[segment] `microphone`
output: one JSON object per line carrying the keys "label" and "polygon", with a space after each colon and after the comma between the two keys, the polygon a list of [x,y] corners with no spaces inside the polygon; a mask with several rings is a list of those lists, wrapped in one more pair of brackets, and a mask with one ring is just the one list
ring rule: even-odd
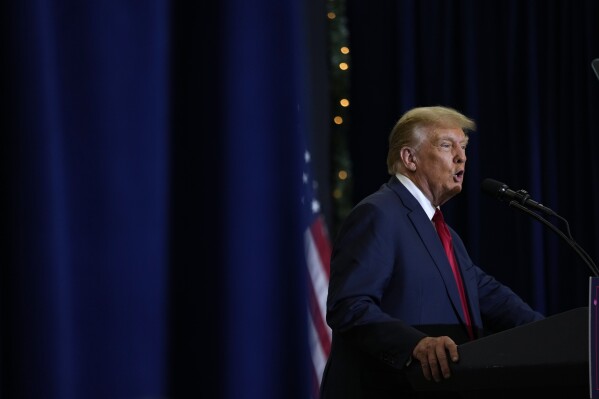
{"label": "microphone", "polygon": [[505,184],[490,178],[485,178],[481,184],[481,188],[483,192],[500,200],[509,202],[514,201],[535,210],[540,211],[549,215],[556,216],[556,213],[552,210],[537,202],[531,199],[530,195],[524,190],[513,191]]}
{"label": "microphone", "polygon": [[[505,184],[495,180],[487,178],[481,184],[481,188],[483,192],[504,201],[508,201],[510,205],[520,210],[541,222],[545,225],[550,228],[564,240],[580,257],[585,263],[595,277],[599,277],[599,269],[588,254],[578,245],[571,235],[569,225],[566,219],[565,219],[550,209],[539,203],[531,199],[529,194],[523,190],[513,191]],[[534,212],[530,208],[540,211],[560,219],[566,224],[567,236],[555,226],[549,222],[540,215]]]}

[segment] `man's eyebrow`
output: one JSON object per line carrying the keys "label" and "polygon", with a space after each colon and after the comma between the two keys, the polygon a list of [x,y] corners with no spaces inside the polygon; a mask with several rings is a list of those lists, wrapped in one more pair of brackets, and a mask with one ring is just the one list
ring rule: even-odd
{"label": "man's eyebrow", "polygon": [[440,136],[436,139],[439,141],[447,140],[448,141],[457,142],[461,144],[467,144],[469,141],[469,137],[466,136],[464,139],[460,140],[455,140],[452,136],[444,135],[445,136]]}

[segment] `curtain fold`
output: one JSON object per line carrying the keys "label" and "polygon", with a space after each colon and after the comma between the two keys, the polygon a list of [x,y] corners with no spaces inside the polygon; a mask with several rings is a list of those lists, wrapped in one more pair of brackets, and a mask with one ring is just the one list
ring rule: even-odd
{"label": "curtain fold", "polygon": [[241,1],[187,3],[158,0],[143,2],[109,0],[92,4],[60,0],[1,3],[2,111],[2,231],[7,238],[0,245],[0,397],[64,399],[95,398],[307,398],[312,390],[307,316],[306,271],[303,237],[306,222],[301,201],[305,155],[311,135],[325,140],[328,124],[310,97],[319,96],[318,104],[327,103],[326,87],[316,85],[326,77],[326,52],[314,53],[311,43],[322,45],[326,16],[324,2],[260,0],[251,4]]}
{"label": "curtain fold", "polygon": [[[597,246],[599,220],[596,207],[599,186],[598,163],[594,153],[597,149],[599,86],[590,66],[599,49],[599,28],[594,20],[599,6],[594,0],[569,3],[558,1],[489,1],[485,2],[428,0],[422,1],[383,1],[376,7],[354,0],[347,0],[352,49],[352,125],[350,131],[351,156],[356,166],[354,186],[355,201],[377,189],[386,176],[382,161],[377,164],[372,159],[385,159],[390,128],[403,112],[414,106],[442,104],[453,107],[474,118],[479,126],[469,142],[466,179],[463,192],[446,205],[448,222],[460,232],[477,263],[510,286],[540,311],[550,314],[587,304],[589,271],[573,250],[555,234],[530,217],[482,195],[479,187],[483,178],[490,177],[508,184],[513,190],[524,189],[536,200],[548,206],[568,220],[574,238],[595,260],[599,258]],[[551,219],[561,230],[566,228],[559,219]],[[376,98],[376,105],[365,100]]]}
{"label": "curtain fold", "polygon": [[[238,0],[186,4],[159,0],[143,3],[111,0],[92,4],[61,0],[1,3],[2,171],[2,240],[0,247],[0,396],[30,398],[115,398],[210,397],[251,398],[308,397],[311,390],[309,364],[301,188],[306,149],[313,144],[317,177],[329,177],[324,148],[328,148],[326,9],[325,2],[259,0],[250,5]],[[437,103],[455,107],[476,119],[479,129],[471,138],[465,190],[444,212],[449,223],[463,235],[476,261],[546,313],[554,313],[586,303],[588,272],[559,238],[522,214],[480,194],[480,179],[491,177],[525,190],[567,219],[575,239],[596,259],[599,233],[597,140],[599,84],[590,67],[599,43],[596,2],[526,1],[493,2],[424,0],[380,1],[377,5],[351,0],[347,1],[351,44],[351,143],[356,201],[388,179],[384,165],[388,133],[400,114],[410,106]],[[326,181],[318,194],[328,198]]]}
{"label": "curtain fold", "polygon": [[167,252],[169,148],[168,143],[168,10],[165,2],[155,1],[142,6],[124,2],[89,4],[42,1],[4,4],[3,79],[9,90],[3,93],[3,133],[9,145],[2,148],[7,169],[4,214],[9,214],[6,237],[9,241],[2,267],[2,370],[1,391],[4,396],[30,398],[156,397],[166,389],[166,338]]}

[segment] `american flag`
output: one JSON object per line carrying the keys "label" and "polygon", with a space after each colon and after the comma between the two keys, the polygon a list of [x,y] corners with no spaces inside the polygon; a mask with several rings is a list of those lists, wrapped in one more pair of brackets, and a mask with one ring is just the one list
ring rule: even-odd
{"label": "american flag", "polygon": [[326,322],[326,303],[330,270],[330,262],[331,246],[325,222],[321,212],[320,204],[316,196],[317,183],[311,172],[311,157],[309,152],[305,150],[304,157],[302,181],[303,185],[303,195],[301,199],[307,224],[304,234],[304,241],[306,264],[308,272],[308,316],[310,348],[311,352],[313,380],[313,397],[318,399],[318,392],[323,372],[331,347],[331,331]]}

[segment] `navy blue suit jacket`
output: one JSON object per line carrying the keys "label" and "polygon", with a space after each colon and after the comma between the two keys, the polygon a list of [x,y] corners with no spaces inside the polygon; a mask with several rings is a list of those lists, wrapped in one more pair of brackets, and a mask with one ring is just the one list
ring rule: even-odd
{"label": "navy blue suit jacket", "polygon": [[[327,303],[327,321],[333,331],[332,349],[325,370],[321,387],[321,399],[362,398],[408,397],[413,394],[405,379],[403,371],[417,342],[426,336],[449,335],[459,344],[465,342],[468,338],[458,292],[451,268],[434,226],[418,202],[395,176],[379,190],[362,201],[348,215],[334,243],[331,261],[331,273]],[[499,331],[544,318],[541,314],[533,310],[511,290],[473,264],[460,237],[450,228],[456,257],[462,274],[472,321],[478,337],[485,329]]]}

